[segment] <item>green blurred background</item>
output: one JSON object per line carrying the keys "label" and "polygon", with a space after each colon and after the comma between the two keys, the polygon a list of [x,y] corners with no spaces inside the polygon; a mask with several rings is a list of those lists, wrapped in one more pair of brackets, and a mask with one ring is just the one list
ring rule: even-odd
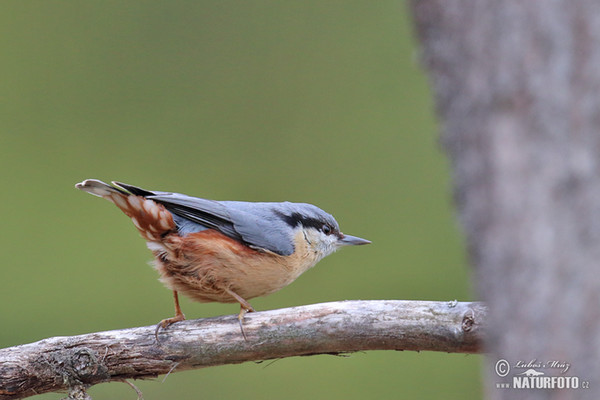
{"label": "green blurred background", "polygon": [[[427,81],[420,67],[406,4],[401,1],[129,1],[38,1],[2,1],[0,16],[0,123],[1,212],[3,264],[0,268],[0,347],[6,347],[50,337],[154,324],[173,313],[172,294],[160,284],[148,263],[152,256],[128,219],[109,203],[76,190],[72,185],[86,178],[121,181],[152,189],[175,191],[222,200],[311,202],[334,214],[345,232],[373,240],[370,246],[346,249],[328,258],[280,292],[251,302],[259,310],[347,299],[471,300],[462,240],[452,209],[448,165],[439,147]],[[233,365],[171,374],[166,380],[136,381],[147,400],[169,398],[395,399],[399,397],[437,399],[481,397],[478,356],[384,351],[353,354],[349,357],[318,356],[285,359],[272,363]],[[182,308],[190,319],[238,312],[236,305],[201,304],[183,300]],[[90,392],[94,399],[135,398],[135,393],[121,382],[96,386]],[[37,399],[60,399],[62,394],[47,394]]]}

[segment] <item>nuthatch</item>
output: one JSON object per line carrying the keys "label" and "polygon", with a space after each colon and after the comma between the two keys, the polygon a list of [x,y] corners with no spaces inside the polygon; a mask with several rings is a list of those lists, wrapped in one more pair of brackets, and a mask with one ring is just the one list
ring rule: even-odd
{"label": "nuthatch", "polygon": [[155,258],[154,264],[162,282],[173,291],[175,304],[175,317],[161,320],[156,331],[186,318],[179,307],[178,292],[200,302],[240,303],[241,308],[238,318],[243,335],[242,321],[245,313],[255,311],[247,300],[275,292],[292,282],[319,261],[342,246],[367,244],[371,241],[341,233],[338,224],[332,216],[312,204],[283,202],[268,202],[215,201],[174,193],[147,190],[114,181],[112,186],[95,179],[89,179],[77,184],[76,188],[111,201],[130,218],[147,243]]}

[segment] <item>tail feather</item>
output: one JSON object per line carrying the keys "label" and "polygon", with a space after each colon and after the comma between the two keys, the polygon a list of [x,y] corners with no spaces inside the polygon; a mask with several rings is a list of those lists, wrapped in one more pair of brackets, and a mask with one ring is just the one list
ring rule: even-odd
{"label": "tail feather", "polygon": [[126,214],[132,221],[144,238],[151,241],[159,240],[162,234],[172,231],[176,228],[172,215],[163,205],[143,197],[154,194],[136,187],[115,182],[112,183],[120,187],[112,186],[95,179],[88,179],[75,185],[75,187],[96,196],[101,197],[112,202]]}
{"label": "tail feather", "polygon": [[114,187],[103,182],[99,180],[93,179],[87,179],[82,182],[76,184],[75,187],[79,189],[87,192],[93,195],[106,198],[112,194],[119,193],[127,196],[127,192],[119,188]]}
{"label": "tail feather", "polygon": [[152,196],[156,194],[152,192],[138,187],[123,183],[114,181],[110,182],[116,186],[127,191],[128,192],[132,194],[144,197],[148,196]]}

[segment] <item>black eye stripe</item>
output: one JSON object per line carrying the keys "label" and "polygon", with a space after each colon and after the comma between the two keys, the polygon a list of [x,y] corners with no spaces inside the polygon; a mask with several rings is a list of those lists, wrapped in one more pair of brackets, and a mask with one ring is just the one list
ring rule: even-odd
{"label": "black eye stripe", "polygon": [[[320,219],[307,217],[303,216],[298,213],[293,213],[290,215],[279,214],[282,220],[292,227],[297,227],[295,226],[301,225],[305,227],[311,227],[330,235],[332,233],[337,230],[329,224]],[[328,232],[324,231],[328,228]]]}

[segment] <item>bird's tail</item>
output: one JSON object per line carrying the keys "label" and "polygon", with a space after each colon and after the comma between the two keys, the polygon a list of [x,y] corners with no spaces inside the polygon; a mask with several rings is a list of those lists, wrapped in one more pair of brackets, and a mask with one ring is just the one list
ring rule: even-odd
{"label": "bird's tail", "polygon": [[134,188],[142,192],[151,193],[131,186],[114,182],[112,183],[121,187],[112,186],[95,179],[88,179],[76,184],[75,187],[96,196],[109,200],[122,210],[125,214],[131,218],[133,223],[145,239],[152,241],[159,240],[161,236],[167,232],[174,230],[176,226],[171,213],[161,204],[155,202],[149,199],[145,199],[143,195],[139,195],[136,191],[130,190],[134,193],[130,193],[124,189]]}

